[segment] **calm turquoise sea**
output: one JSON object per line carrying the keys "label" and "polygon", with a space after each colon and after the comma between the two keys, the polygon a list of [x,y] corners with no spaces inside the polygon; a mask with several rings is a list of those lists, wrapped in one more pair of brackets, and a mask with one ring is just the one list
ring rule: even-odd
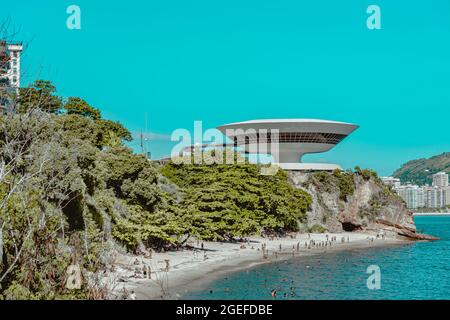
{"label": "calm turquoise sea", "polygon": [[[272,299],[271,292],[275,288],[278,292],[277,299],[292,299],[291,292],[295,295],[293,299],[450,299],[450,217],[428,217],[415,217],[416,224],[419,231],[438,236],[441,240],[433,242],[424,242],[389,248],[378,248],[363,250],[358,250],[329,254],[318,257],[299,258],[277,263],[258,266],[247,271],[235,273],[212,283],[200,291],[188,293],[182,298],[191,299]],[[368,290],[366,283],[369,276],[366,272],[369,265],[379,265],[381,272],[381,288],[377,290]]]}

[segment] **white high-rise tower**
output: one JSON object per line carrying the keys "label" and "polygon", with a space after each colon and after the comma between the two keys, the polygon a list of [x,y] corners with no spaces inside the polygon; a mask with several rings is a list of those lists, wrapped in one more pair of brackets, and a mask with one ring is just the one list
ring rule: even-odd
{"label": "white high-rise tower", "polygon": [[22,43],[18,42],[12,42],[7,44],[7,49],[9,56],[9,66],[7,72],[7,76],[9,80],[10,86],[16,89],[20,87],[21,64],[21,55],[23,48]]}
{"label": "white high-rise tower", "polygon": [[439,172],[433,175],[433,186],[438,187],[448,187],[449,185],[448,174],[447,174],[444,172]]}

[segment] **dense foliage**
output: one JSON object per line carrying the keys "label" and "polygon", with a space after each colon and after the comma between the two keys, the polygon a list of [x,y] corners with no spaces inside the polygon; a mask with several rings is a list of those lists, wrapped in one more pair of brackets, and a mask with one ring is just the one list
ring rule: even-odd
{"label": "dense foliage", "polygon": [[164,175],[181,188],[183,195],[180,205],[190,212],[183,218],[188,226],[191,234],[206,239],[220,240],[246,236],[257,233],[291,231],[298,230],[298,222],[306,220],[306,211],[311,202],[310,196],[305,192],[291,186],[284,171],[280,170],[274,175],[261,175],[259,166],[247,163],[231,165],[225,164],[202,165],[192,164],[175,164],[171,162],[162,169]]}
{"label": "dense foliage", "polygon": [[[56,89],[49,81],[37,81],[29,87],[21,89],[13,111],[0,114],[0,299],[105,298],[108,290],[100,285],[97,277],[119,245],[133,251],[142,247],[158,249],[179,246],[190,237],[225,240],[261,233],[297,230],[299,221],[304,221],[311,200],[308,194],[291,186],[284,171],[280,171],[274,176],[261,175],[258,166],[246,163],[237,165],[177,165],[170,163],[162,168],[141,155],[134,154],[124,143],[131,140],[131,134],[119,123],[102,118],[101,112],[80,98],[72,97],[65,100],[56,95]],[[82,288],[78,290],[66,289],[68,265],[79,265],[84,279]]]}
{"label": "dense foliage", "polygon": [[109,241],[121,224],[141,212],[151,215],[163,201],[166,194],[157,187],[158,170],[143,157],[133,154],[131,150],[123,146],[122,141],[131,139],[130,133],[118,123],[101,118],[100,112],[78,98],[70,98],[66,102],[55,95],[56,90],[50,82],[38,81],[28,88],[21,89],[17,103],[17,110],[0,115],[0,297],[9,299],[20,298],[48,299],[61,297],[76,298],[102,298],[107,293],[91,281],[85,281],[82,289],[69,292],[66,288],[67,267],[72,264],[80,266],[86,279],[92,276],[107,260],[113,242]]}

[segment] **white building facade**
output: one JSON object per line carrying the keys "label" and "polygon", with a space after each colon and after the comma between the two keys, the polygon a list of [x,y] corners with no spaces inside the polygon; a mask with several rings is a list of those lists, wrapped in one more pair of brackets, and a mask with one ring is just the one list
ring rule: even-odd
{"label": "white building facade", "polygon": [[381,177],[382,181],[387,185],[391,185],[404,200],[410,209],[414,209],[426,207],[427,208],[442,208],[450,206],[450,189],[448,177],[448,174],[444,172],[438,172],[432,176],[433,181],[432,186],[427,185],[423,186],[411,185],[412,184],[403,185],[399,184],[399,180],[391,177]]}
{"label": "white building facade", "polygon": [[422,188],[416,185],[404,185],[396,188],[396,190],[400,197],[403,198],[406,203],[408,208],[413,209],[415,209],[420,208],[425,206],[424,192]]}
{"label": "white building facade", "polygon": [[432,185],[436,187],[448,187],[449,185],[449,183],[448,174],[444,172],[439,172],[433,175],[433,181]]}
{"label": "white building facade", "polygon": [[397,188],[401,186],[401,183],[399,178],[395,178],[390,176],[388,177],[380,177],[384,184],[388,185],[394,188]]}
{"label": "white building facade", "polygon": [[21,43],[8,43],[7,48],[10,60],[9,63],[9,67],[7,72],[7,76],[9,80],[10,85],[15,88],[20,88],[21,78],[21,57],[23,46]]}

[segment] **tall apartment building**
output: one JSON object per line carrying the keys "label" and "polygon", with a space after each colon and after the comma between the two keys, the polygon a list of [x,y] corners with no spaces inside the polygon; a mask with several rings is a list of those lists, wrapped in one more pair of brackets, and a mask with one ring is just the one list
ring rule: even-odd
{"label": "tall apartment building", "polygon": [[415,209],[420,208],[425,206],[425,196],[423,188],[420,187],[416,185],[412,185],[408,184],[410,185],[405,185],[395,188],[400,197],[403,198],[406,203],[408,208],[413,209]]}
{"label": "tall apartment building", "polygon": [[21,75],[21,55],[23,48],[22,43],[16,42],[8,42],[4,40],[0,40],[0,111],[6,109],[10,103],[12,95],[17,92],[20,87]]}
{"label": "tall apartment building", "polygon": [[21,54],[23,49],[23,45],[19,41],[14,43],[7,43],[7,50],[10,58],[8,71],[7,76],[9,80],[11,86],[15,88],[20,88],[21,72]]}
{"label": "tall apartment building", "polygon": [[3,40],[0,40],[0,66],[1,70],[0,77],[1,75],[4,84],[8,81],[7,85],[16,88],[20,88],[21,62],[21,55],[23,48],[22,43],[18,42],[7,42]]}
{"label": "tall apartment building", "polygon": [[450,206],[450,186],[446,187],[444,187],[442,193],[442,200],[443,206]]}
{"label": "tall apartment building", "polygon": [[0,40],[0,86],[4,86],[8,80],[7,75],[9,67],[9,55],[7,49],[7,45],[6,41]]}
{"label": "tall apartment building", "polygon": [[431,177],[433,177],[433,181],[432,185],[436,187],[448,187],[449,185],[449,181],[448,174],[447,174],[444,172],[438,172]]}
{"label": "tall apartment building", "polygon": [[440,196],[438,196],[439,192],[439,188],[432,186],[425,186],[423,187],[424,193],[425,203],[425,207],[432,208],[437,208],[441,207],[440,202]]}
{"label": "tall apartment building", "polygon": [[425,207],[434,208],[440,208],[445,207],[450,205],[450,187],[425,186],[423,187],[424,193],[425,203]]}

